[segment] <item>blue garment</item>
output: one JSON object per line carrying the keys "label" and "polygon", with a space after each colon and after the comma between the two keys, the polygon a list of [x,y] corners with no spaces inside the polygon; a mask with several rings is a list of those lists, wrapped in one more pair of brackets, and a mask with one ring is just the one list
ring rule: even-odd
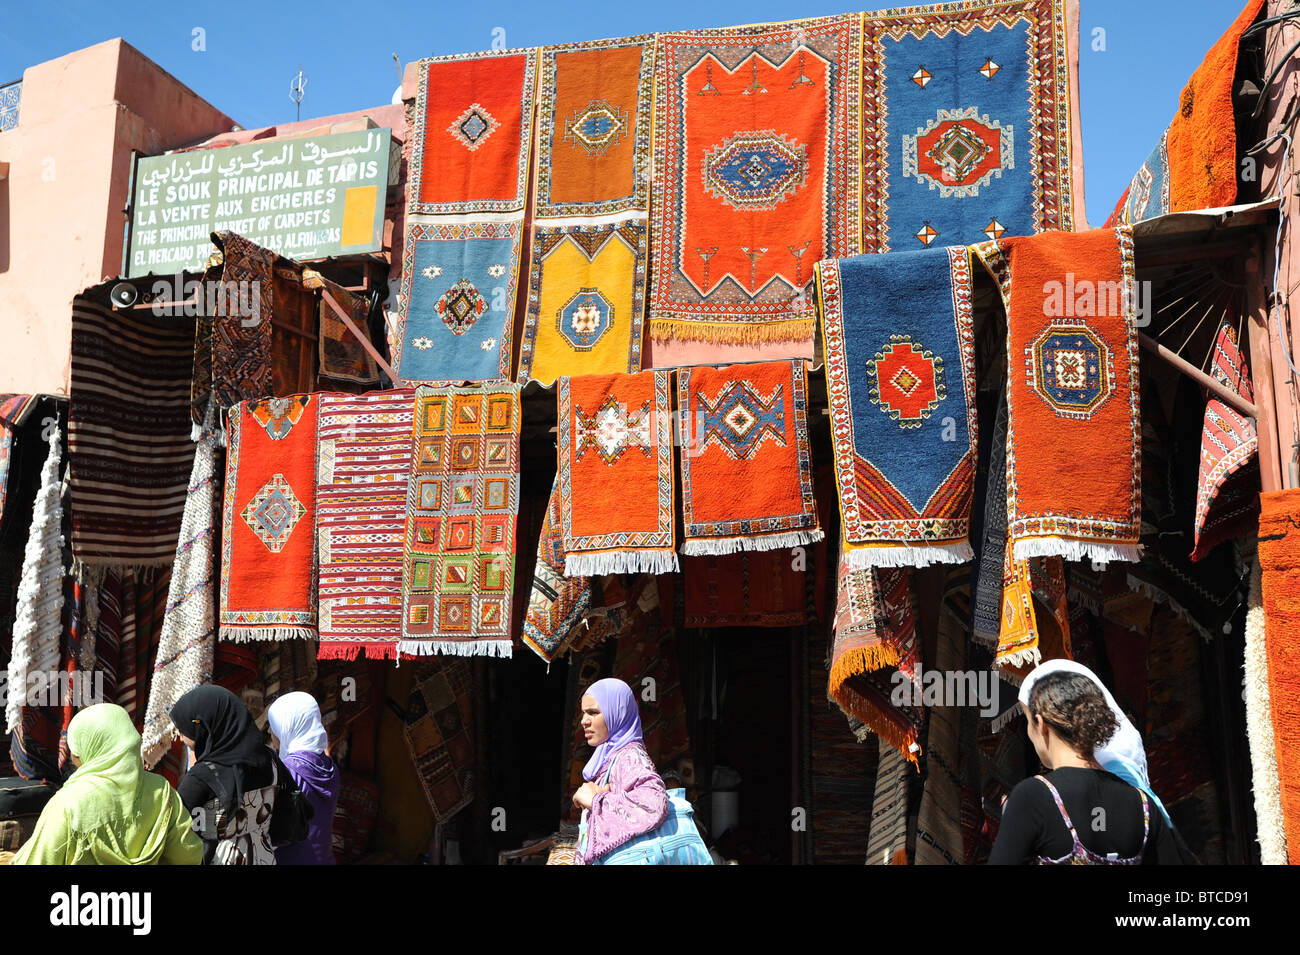
{"label": "blue garment", "polygon": [[313,810],[308,830],[308,838],[303,842],[276,849],[276,863],[280,865],[335,865],[332,842],[333,818],[341,787],[340,772],[331,757],[322,753],[299,751],[282,756],[282,761],[299,787],[306,796]]}
{"label": "blue garment", "polygon": [[[663,824],[652,831],[636,837],[621,846],[590,862],[591,865],[713,865],[713,860],[693,821],[693,808],[685,796],[685,789],[668,789],[669,813]],[[580,845],[585,834],[580,832]]]}

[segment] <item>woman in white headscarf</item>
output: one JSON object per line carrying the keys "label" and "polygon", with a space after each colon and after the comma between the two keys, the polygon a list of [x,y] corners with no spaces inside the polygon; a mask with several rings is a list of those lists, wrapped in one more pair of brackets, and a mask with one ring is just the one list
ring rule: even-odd
{"label": "woman in white headscarf", "polygon": [[306,841],[276,849],[276,863],[282,865],[333,865],[332,828],[341,782],[339,770],[328,753],[328,737],[323,725],[318,704],[309,693],[291,692],[277,698],[267,710],[268,722],[281,760],[311,804],[313,811]]}
{"label": "woman in white headscarf", "polygon": [[1147,794],[1167,821],[1172,823],[1165,808],[1150,786],[1146,756],[1141,736],[1099,678],[1087,667],[1068,659],[1053,659],[1043,663],[1030,672],[1021,685],[1018,698],[1021,704],[1028,708],[1032,688],[1036,681],[1051,673],[1063,671],[1081,674],[1096,684],[1118,723],[1118,728],[1108,742],[1094,749],[1093,757],[1101,767]]}

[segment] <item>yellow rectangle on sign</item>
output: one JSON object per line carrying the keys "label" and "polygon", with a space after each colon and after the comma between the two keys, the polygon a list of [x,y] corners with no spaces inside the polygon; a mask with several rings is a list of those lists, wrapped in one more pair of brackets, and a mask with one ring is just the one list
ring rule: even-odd
{"label": "yellow rectangle on sign", "polygon": [[372,232],[374,225],[377,196],[377,185],[350,188],[346,190],[340,245],[344,246],[368,244],[372,242]]}

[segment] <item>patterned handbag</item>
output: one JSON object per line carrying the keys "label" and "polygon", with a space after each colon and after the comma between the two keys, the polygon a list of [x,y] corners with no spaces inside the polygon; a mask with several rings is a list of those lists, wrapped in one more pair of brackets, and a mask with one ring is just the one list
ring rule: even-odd
{"label": "patterned handbag", "polygon": [[[713,858],[693,822],[693,807],[685,797],[685,789],[677,788],[668,790],[669,812],[664,822],[657,828],[634,838],[590,863],[592,865],[713,865]],[[583,811],[578,844],[580,848],[586,845],[587,810]],[[599,782],[605,784],[617,759],[617,755]]]}

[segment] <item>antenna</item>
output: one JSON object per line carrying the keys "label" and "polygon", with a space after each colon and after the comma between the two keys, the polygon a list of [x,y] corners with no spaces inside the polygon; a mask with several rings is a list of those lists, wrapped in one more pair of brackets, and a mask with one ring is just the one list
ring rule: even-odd
{"label": "antenna", "polygon": [[289,94],[291,101],[295,103],[296,109],[296,119],[300,121],[301,103],[305,96],[305,92],[308,80],[302,70],[300,64],[296,75],[291,81]]}
{"label": "antenna", "polygon": [[402,65],[397,53],[395,51],[392,56],[398,76],[399,84],[402,82],[403,76]]}

